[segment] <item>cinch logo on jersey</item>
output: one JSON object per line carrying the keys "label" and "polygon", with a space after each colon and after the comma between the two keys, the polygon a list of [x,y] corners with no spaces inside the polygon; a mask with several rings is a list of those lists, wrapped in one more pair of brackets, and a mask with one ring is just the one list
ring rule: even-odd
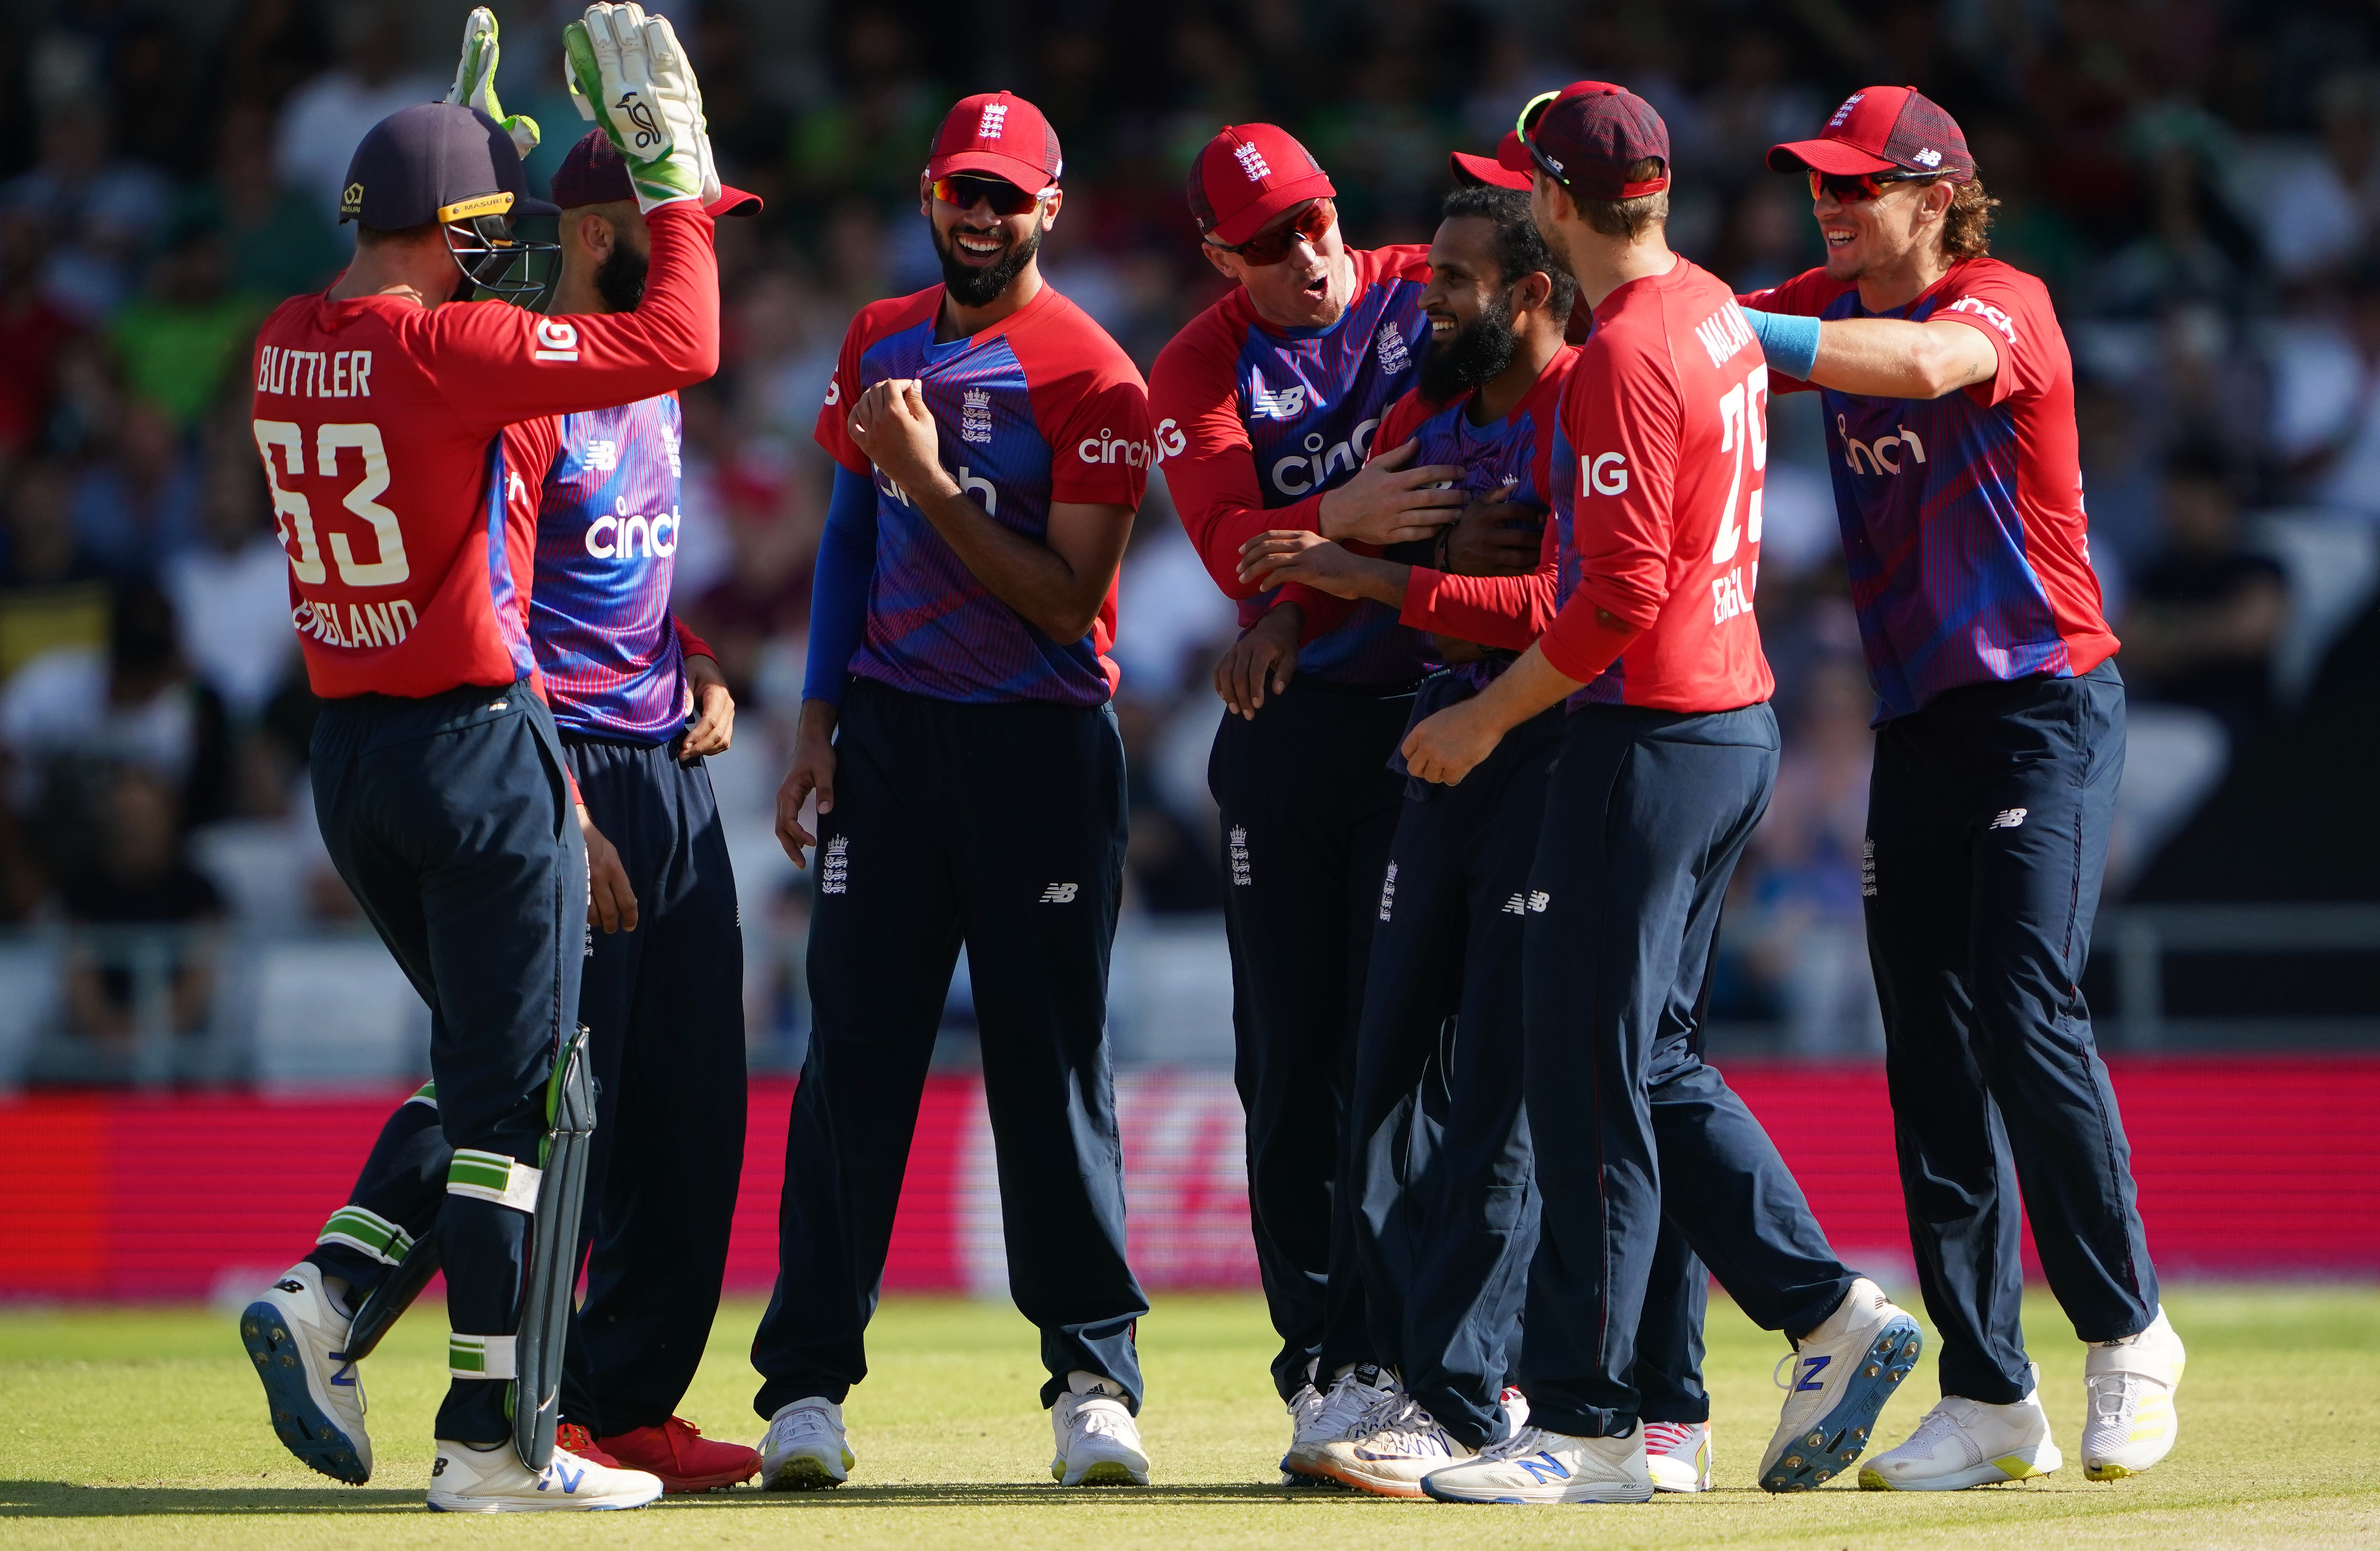
{"label": "cinch logo on jersey", "polygon": [[1330,485],[1336,474],[1360,468],[1368,451],[1370,437],[1380,422],[1377,417],[1360,421],[1347,440],[1326,446],[1322,433],[1309,433],[1304,439],[1304,455],[1294,453],[1276,462],[1269,472],[1273,484],[1282,494],[1294,498]]}
{"label": "cinch logo on jersey", "polygon": [[2012,345],[2018,342],[2013,322],[2006,311],[1973,297],[1962,297],[1949,304],[1946,311],[1967,313],[1982,318]]}
{"label": "cinch logo on jersey", "polygon": [[1837,432],[1844,446],[1844,463],[1853,473],[1897,474],[1902,470],[1898,449],[1903,449],[1917,465],[1927,461],[1922,440],[1904,424],[1896,431],[1865,443],[1850,434],[1845,414],[1836,415]]}
{"label": "cinch logo on jersey", "polygon": [[307,397],[341,398],[370,396],[371,350],[362,349],[329,352],[290,349],[267,345],[258,352],[255,389],[256,393]]}
{"label": "cinch logo on jersey", "polygon": [[1077,456],[1087,464],[1114,464],[1120,462],[1134,468],[1148,468],[1156,461],[1155,449],[1151,442],[1115,437],[1110,429],[1103,427],[1098,438],[1086,438],[1077,444]]}
{"label": "cinch logo on jersey", "polygon": [[[988,515],[996,516],[998,511],[998,492],[990,481],[975,474],[967,465],[961,464],[952,474],[962,494],[976,500]],[[880,490],[904,507],[916,507],[916,498],[878,467],[876,470]]]}
{"label": "cinch logo on jersey", "polygon": [[677,532],[681,520],[676,508],[649,517],[628,513],[625,496],[616,500],[614,515],[599,517],[587,526],[584,546],[588,556],[601,559],[663,558],[673,556],[677,545]]}

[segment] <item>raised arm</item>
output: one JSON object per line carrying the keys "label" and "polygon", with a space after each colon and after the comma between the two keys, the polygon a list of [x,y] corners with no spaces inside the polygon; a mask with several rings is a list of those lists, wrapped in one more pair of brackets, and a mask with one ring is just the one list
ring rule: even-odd
{"label": "raised arm", "polygon": [[1924,400],[1993,380],[1999,371],[1999,351],[1989,332],[1955,317],[1937,317],[1922,323],[1885,318],[1828,320],[1743,310],[1773,371],[1845,394]]}
{"label": "raised arm", "polygon": [[449,403],[468,422],[490,432],[525,419],[600,409],[681,388],[714,375],[719,360],[719,297],[712,220],[688,201],[659,206],[649,215],[651,250],[646,292],[633,311],[548,318],[504,304],[450,305],[427,310],[410,325],[423,330],[419,348],[449,392]]}

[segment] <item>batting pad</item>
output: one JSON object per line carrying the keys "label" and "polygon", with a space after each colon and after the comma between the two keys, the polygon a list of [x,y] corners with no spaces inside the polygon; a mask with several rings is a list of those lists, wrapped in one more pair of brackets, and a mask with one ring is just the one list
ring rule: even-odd
{"label": "batting pad", "polygon": [[447,1193],[488,1202],[533,1215],[538,1208],[542,1170],[504,1155],[471,1149],[456,1149],[450,1163]]}

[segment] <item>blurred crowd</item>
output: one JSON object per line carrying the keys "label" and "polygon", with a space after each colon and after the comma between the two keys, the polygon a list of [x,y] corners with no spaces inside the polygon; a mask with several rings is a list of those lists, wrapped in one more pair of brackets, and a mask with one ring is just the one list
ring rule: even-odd
{"label": "blurred crowd", "polygon": [[[956,94],[1007,86],[1043,106],[1065,142],[1067,205],[1044,250],[1048,273],[1143,365],[1216,292],[1182,195],[1191,152],[1222,122],[1270,118],[1300,134],[1332,175],[1351,244],[1427,240],[1451,148],[1488,152],[1530,94],[1585,75],[1627,82],[1663,111],[1677,156],[1671,244],[1747,290],[1819,262],[1803,189],[1763,166],[1769,143],[1813,133],[1846,92],[1870,81],[1914,82],[1961,118],[1998,211],[1993,251],[2048,281],[2076,354],[2093,549],[2134,693],[2133,771],[2115,868],[2119,889],[2245,749],[2289,718],[2328,640],[2366,605],[2380,508],[2380,15],[2352,0],[2254,5],[2204,0],[1313,0],[1152,7],[1088,0],[1036,7],[678,0],[723,174],[766,196],[766,216],[720,227],[727,364],[686,398],[687,484],[675,604],[718,651],[742,705],[737,752],[719,763],[742,865],[767,866],[766,813],[801,684],[811,568],[829,473],[810,434],[842,331],[858,305],[937,280],[915,187],[930,128]],[[348,246],[332,216],[351,147],[386,112],[443,92],[464,6],[389,0],[16,0],[0,52],[0,900],[7,922],[301,925],[353,912],[314,847],[302,772],[312,711],[286,620],[282,556],[248,422],[246,361],[253,326],[281,298],[328,283]],[[1779,1027],[1789,1049],[1862,1050],[1877,1035],[1859,925],[1858,869],[1871,711],[1840,565],[1816,406],[1806,395],[1776,403],[1758,605],[1788,736],[1779,792],[1732,904],[1718,1017]],[[1122,716],[1132,763],[1132,908],[1155,914],[1214,911],[1220,889],[1205,758],[1220,709],[1207,675],[1233,622],[1182,534],[1159,479],[1142,513],[1122,578]],[[569,5],[503,4],[504,103],[543,123],[535,185],[583,128],[562,92],[557,34]],[[101,954],[74,973],[69,1015],[93,1039],[120,1037],[139,988]],[[202,959],[147,983],[180,1025],[203,1018]],[[789,871],[769,874],[772,917],[796,931],[804,902]]]}

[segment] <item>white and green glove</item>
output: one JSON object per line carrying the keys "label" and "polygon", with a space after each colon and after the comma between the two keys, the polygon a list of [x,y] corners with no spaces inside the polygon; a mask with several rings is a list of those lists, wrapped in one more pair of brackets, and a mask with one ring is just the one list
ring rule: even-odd
{"label": "white and green glove", "polygon": [[564,30],[567,83],[581,116],[599,124],[626,161],[639,208],[648,213],[661,204],[691,199],[708,206],[721,196],[698,83],[669,20],[658,15],[649,17],[637,4],[596,4]]}
{"label": "white and green glove", "polygon": [[497,121],[506,131],[524,161],[540,143],[540,130],[535,120],[525,115],[506,116],[501,108],[494,83],[499,59],[498,22],[491,10],[482,6],[471,11],[467,19],[457,72],[444,102],[471,106]]}

